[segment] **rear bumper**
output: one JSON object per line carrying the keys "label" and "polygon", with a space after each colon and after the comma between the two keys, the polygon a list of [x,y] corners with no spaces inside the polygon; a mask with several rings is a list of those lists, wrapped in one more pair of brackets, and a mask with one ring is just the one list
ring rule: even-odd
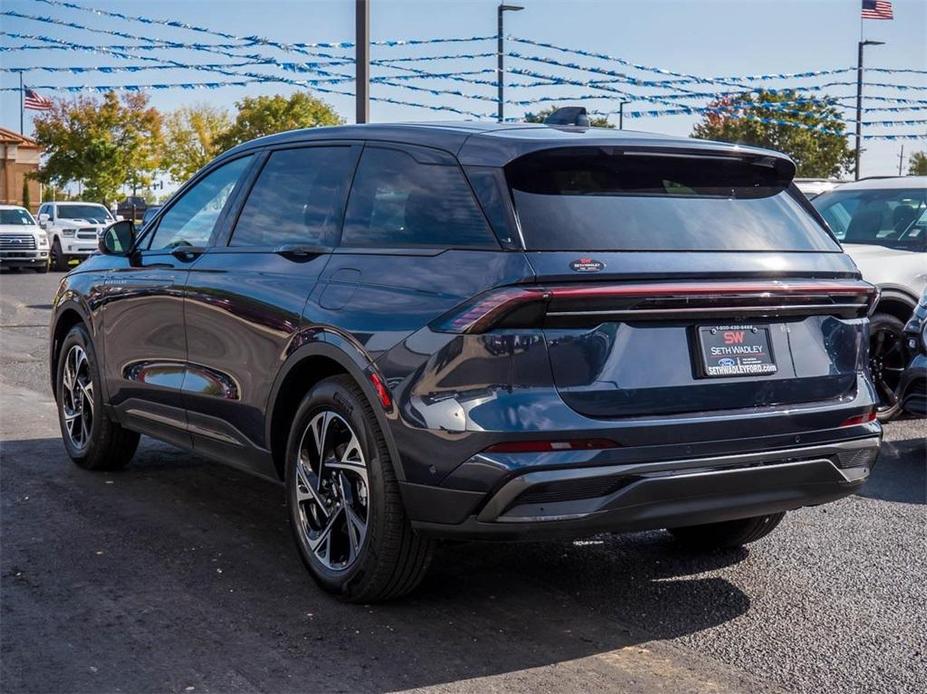
{"label": "rear bumper", "polygon": [[[830,502],[851,494],[864,484],[879,452],[880,436],[862,438],[830,444],[742,454],[631,464],[531,471],[513,477],[491,495],[403,484],[403,491],[415,529],[430,535],[466,539],[532,540],[547,537],[573,537],[608,531],[641,530],[709,523],[761,515]],[[446,523],[422,520],[421,504],[439,505],[446,515],[464,510],[466,515],[460,523]]]}

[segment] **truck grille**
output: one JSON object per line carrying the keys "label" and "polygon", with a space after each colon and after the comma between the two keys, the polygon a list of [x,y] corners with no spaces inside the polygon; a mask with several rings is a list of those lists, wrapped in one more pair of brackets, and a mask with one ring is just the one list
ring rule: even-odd
{"label": "truck grille", "polygon": [[78,229],[77,238],[87,240],[93,240],[97,239],[97,232],[95,228],[91,227],[87,227]]}
{"label": "truck grille", "polygon": [[36,244],[34,236],[30,234],[12,234],[0,236],[0,250],[7,251],[23,251],[36,249]]}

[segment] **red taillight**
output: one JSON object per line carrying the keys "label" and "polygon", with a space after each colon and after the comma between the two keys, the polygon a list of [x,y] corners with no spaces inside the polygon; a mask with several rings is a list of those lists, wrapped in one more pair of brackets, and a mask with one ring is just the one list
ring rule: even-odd
{"label": "red taillight", "polygon": [[585,450],[600,450],[616,448],[620,445],[613,440],[597,438],[599,439],[581,439],[552,441],[548,440],[507,442],[496,444],[486,449],[486,452],[501,453],[537,453]]}
{"label": "red taillight", "polygon": [[483,294],[467,304],[452,316],[435,324],[434,329],[443,332],[466,333],[476,333],[483,332],[499,319],[520,307],[533,302],[546,300],[549,296],[545,289],[535,287],[508,287]]}
{"label": "red taillight", "polygon": [[389,410],[392,405],[392,399],[390,391],[380,376],[375,372],[371,372],[368,376],[368,378],[375,390],[380,403],[385,410]]}
{"label": "red taillight", "polygon": [[873,421],[877,418],[877,414],[875,410],[871,410],[861,414],[852,416],[844,420],[840,425],[842,427],[856,426],[868,423]]}

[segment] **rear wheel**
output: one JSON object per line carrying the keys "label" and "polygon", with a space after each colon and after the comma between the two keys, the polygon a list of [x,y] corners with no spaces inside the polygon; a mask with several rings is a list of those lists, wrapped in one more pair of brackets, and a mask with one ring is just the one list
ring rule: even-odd
{"label": "rear wheel", "polygon": [[78,466],[90,470],[112,470],[122,468],[131,461],[139,442],[139,435],[122,427],[107,416],[104,410],[99,384],[100,378],[92,343],[83,325],[79,324],[72,328],[63,341],[58,359],[57,378],[57,404],[62,437],[67,453]]}
{"label": "rear wheel", "polygon": [[901,320],[891,314],[877,313],[870,320],[869,370],[879,398],[877,413],[879,421],[888,422],[901,412],[898,390],[902,375],[907,365],[907,351],[905,347],[904,325]]}
{"label": "rear wheel", "polygon": [[757,541],[767,535],[778,526],[785,514],[785,512],[729,521],[668,529],[680,543],[694,549],[734,548]]}
{"label": "rear wheel", "polygon": [[413,531],[405,514],[388,450],[368,400],[349,376],[336,376],[321,381],[305,397],[295,416],[288,441],[286,480],[290,523],[301,557],[312,575],[323,588],[350,602],[371,602],[399,597],[413,590],[424,576],[431,558],[432,543]]}

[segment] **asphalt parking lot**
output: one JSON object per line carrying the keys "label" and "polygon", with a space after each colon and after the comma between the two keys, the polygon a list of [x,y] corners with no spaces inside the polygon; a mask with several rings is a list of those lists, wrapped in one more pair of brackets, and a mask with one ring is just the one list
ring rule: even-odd
{"label": "asphalt parking lot", "polygon": [[61,274],[3,273],[0,279],[0,685],[5,692],[102,692],[375,691],[432,688],[444,691],[532,691],[915,692],[927,683],[927,421],[907,420],[889,424],[880,464],[860,494],[834,504],[792,512],[774,534],[746,550],[700,556],[684,553],[662,532],[597,537],[585,541],[515,545],[454,544],[441,547],[422,589],[402,602],[367,607],[343,605],[317,589],[300,564],[287,529],[282,489],[147,440],[128,470],[94,475],[72,466],[64,452],[47,383],[46,336],[51,297]]}

